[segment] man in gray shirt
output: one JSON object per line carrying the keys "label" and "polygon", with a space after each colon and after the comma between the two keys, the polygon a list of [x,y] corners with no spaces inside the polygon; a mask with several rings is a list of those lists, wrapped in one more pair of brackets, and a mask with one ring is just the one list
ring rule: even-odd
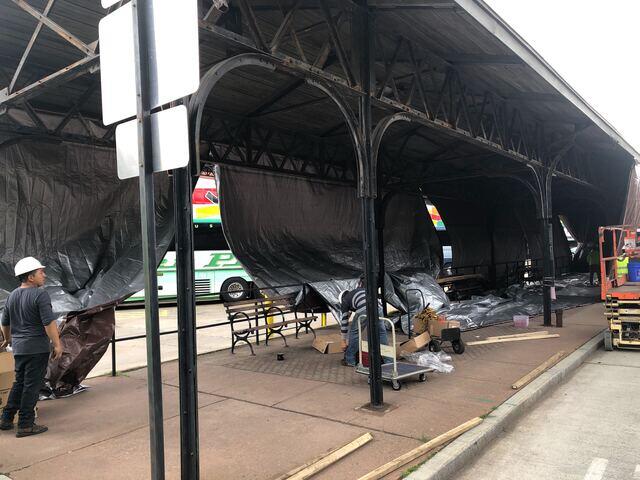
{"label": "man in gray shirt", "polygon": [[15,380],[0,419],[0,430],[12,430],[15,415],[19,412],[17,438],[46,432],[48,427],[34,424],[34,411],[43,382],[50,354],[50,340],[54,345],[54,359],[60,358],[63,352],[49,294],[43,288],[46,278],[43,265],[33,257],[26,257],[18,262],[15,267],[15,274],[21,283],[20,287],[14,290],[7,299],[0,323],[4,341],[0,347],[12,346],[15,363]]}

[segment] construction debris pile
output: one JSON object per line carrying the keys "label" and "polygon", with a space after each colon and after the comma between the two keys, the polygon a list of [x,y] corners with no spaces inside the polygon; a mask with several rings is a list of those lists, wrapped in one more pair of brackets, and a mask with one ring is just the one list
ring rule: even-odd
{"label": "construction debris pile", "polygon": [[[510,321],[516,315],[536,316],[542,312],[542,287],[539,281],[530,285],[511,285],[501,297],[493,293],[483,296],[475,296],[468,300],[454,302],[438,311],[438,313],[445,313],[448,319],[459,321],[461,330],[468,330]],[[557,298],[553,303],[553,309],[565,309],[598,302],[599,287],[589,285],[588,274],[578,273],[561,276],[556,283]]]}

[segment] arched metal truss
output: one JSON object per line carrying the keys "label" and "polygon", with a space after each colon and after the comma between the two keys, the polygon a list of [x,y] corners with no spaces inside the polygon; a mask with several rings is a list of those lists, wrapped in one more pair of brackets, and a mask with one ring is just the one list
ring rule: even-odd
{"label": "arched metal truss", "polygon": [[[202,78],[199,90],[190,98],[189,105],[190,126],[195,159],[200,160],[200,140],[203,114],[207,100],[217,84],[225,75],[238,68],[253,66],[263,68],[273,72],[277,70],[286,72],[290,70],[284,65],[274,61],[266,55],[254,53],[245,53],[227,59],[210,68]],[[340,94],[330,85],[323,81],[304,75],[304,83],[314,87],[323,92],[338,108],[342,115],[348,130],[357,162],[358,180],[358,190],[360,195],[366,193],[367,178],[368,174],[365,165],[362,138],[357,119],[350,107]]]}

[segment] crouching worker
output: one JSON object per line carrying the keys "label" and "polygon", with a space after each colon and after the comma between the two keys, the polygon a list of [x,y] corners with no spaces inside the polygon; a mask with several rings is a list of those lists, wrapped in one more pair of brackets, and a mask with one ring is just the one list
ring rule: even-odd
{"label": "crouching worker", "polygon": [[11,345],[15,362],[15,380],[0,419],[0,430],[12,430],[15,414],[19,412],[18,427],[15,437],[24,437],[46,432],[48,427],[35,424],[35,409],[46,371],[50,354],[50,340],[53,345],[55,359],[61,358],[63,352],[49,294],[42,287],[45,283],[46,276],[43,265],[33,257],[28,257],[19,261],[15,267],[15,274],[21,283],[20,287],[12,291],[7,299],[1,321],[1,328],[4,339],[3,346]]}
{"label": "crouching worker", "polygon": [[[360,322],[362,331],[366,328],[367,319],[366,298],[366,290],[362,286],[363,280],[361,279],[358,288],[351,290],[345,290],[340,293],[339,299],[341,314],[340,324],[341,330],[343,351],[345,350],[344,360],[341,362],[346,366],[356,366],[358,359],[359,348],[358,333],[358,319]],[[383,319],[379,323],[379,336],[381,344],[387,344],[387,334]],[[349,326],[349,319],[351,312],[355,312],[354,320]],[[378,311],[379,317],[382,316],[382,308],[378,301]]]}

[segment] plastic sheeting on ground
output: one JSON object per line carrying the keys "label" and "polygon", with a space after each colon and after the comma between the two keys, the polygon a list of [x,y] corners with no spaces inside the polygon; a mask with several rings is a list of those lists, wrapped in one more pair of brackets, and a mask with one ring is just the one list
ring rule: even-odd
{"label": "plastic sheeting on ground", "polygon": [[[344,185],[222,166],[219,170],[221,209],[224,232],[231,249],[245,269],[260,287],[282,285],[309,284],[330,306],[335,316],[340,290],[356,287],[358,278],[363,272],[362,221],[361,204],[354,188]],[[385,281],[386,298],[389,303],[404,310],[411,304],[414,312],[421,311],[424,301],[440,308],[448,304],[448,299],[433,277],[438,273],[441,253],[437,237],[422,196],[417,194],[395,194],[388,202],[384,225],[385,260],[387,276]],[[287,289],[278,289],[283,294]]]}
{"label": "plastic sheeting on ground", "polygon": [[[494,294],[483,296],[475,296],[468,300],[453,303],[448,307],[440,309],[439,313],[444,313],[448,320],[456,320],[460,322],[462,330],[468,330],[511,321],[514,315],[523,315],[534,316],[542,313],[542,286],[537,283],[528,286],[513,285],[506,290],[504,296],[498,296]],[[600,290],[598,286],[593,287],[589,285],[589,274],[565,274],[557,279],[556,284],[557,300],[553,301],[552,309],[564,309],[598,302]]]}
{"label": "plastic sheeting on ground", "polygon": [[441,350],[437,352],[424,351],[405,354],[404,358],[410,362],[421,366],[430,368],[432,371],[447,374],[454,372],[454,366],[449,363],[452,359],[450,355]]}
{"label": "plastic sheeting on ground", "polygon": [[[141,289],[143,282],[138,179],[120,181],[117,176],[115,150],[106,148],[66,143],[55,143],[26,139],[0,144],[0,206],[3,228],[0,234],[0,310],[9,292],[19,285],[13,274],[14,263],[26,256],[34,256],[47,266],[47,289],[52,299],[54,312],[59,315],[111,302]],[[158,245],[158,259],[162,258],[173,236],[173,213],[170,181],[166,174],[155,175],[156,191],[156,218]]]}

